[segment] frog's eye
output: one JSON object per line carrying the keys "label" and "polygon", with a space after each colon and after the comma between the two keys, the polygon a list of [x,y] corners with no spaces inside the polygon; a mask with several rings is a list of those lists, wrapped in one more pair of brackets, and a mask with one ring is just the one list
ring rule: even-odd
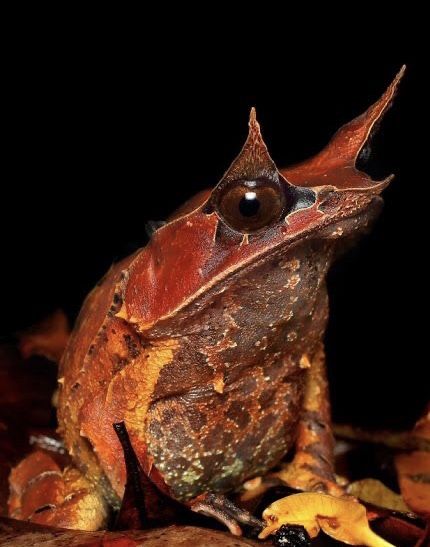
{"label": "frog's eye", "polygon": [[265,180],[258,180],[256,181],[238,181],[233,184],[228,184],[220,193],[217,197],[216,209],[220,217],[234,230],[247,233],[254,232],[274,223],[280,219],[287,206],[285,194],[278,184]]}

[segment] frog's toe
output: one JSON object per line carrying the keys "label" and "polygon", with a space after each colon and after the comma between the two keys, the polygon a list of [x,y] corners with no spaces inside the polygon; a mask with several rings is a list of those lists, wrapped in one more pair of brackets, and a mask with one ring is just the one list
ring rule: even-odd
{"label": "frog's toe", "polygon": [[223,495],[209,493],[196,497],[190,504],[192,511],[214,518],[225,525],[233,535],[239,536],[243,534],[240,524],[259,530],[264,527],[264,523],[245,510],[240,508]]}
{"label": "frog's toe", "polygon": [[319,492],[331,495],[337,497],[349,497],[346,492],[345,486],[336,482],[336,478],[334,474],[319,468],[313,468],[312,465],[297,461],[298,457],[296,460],[283,466],[282,470],[274,474],[279,479],[286,485],[294,489],[309,492]]}

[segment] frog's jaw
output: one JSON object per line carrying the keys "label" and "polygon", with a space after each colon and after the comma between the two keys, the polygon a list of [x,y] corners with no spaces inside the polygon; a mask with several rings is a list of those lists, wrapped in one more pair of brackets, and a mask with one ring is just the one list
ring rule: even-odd
{"label": "frog's jaw", "polygon": [[[341,215],[333,215],[332,221],[327,223],[320,231],[317,237],[329,240],[341,240],[342,245],[351,246],[351,242],[357,239],[370,231],[381,212],[383,207],[383,199],[379,196],[369,196],[369,199],[365,201],[363,205],[353,210],[353,214],[345,216]],[[324,203],[323,210],[327,211],[328,215],[332,206],[331,199],[327,199]]]}

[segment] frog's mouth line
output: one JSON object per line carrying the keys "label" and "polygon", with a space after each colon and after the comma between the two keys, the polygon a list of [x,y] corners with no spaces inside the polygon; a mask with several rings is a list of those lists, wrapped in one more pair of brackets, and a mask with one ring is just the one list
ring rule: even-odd
{"label": "frog's mouth line", "polygon": [[[309,228],[296,234],[292,239],[282,241],[275,247],[269,249],[257,258],[255,255],[251,256],[238,267],[235,267],[230,270],[217,275],[212,278],[190,297],[184,300],[180,305],[163,316],[158,318],[157,322],[172,318],[172,317],[204,295],[202,300],[208,300],[216,294],[220,283],[229,283],[235,280],[236,277],[252,269],[261,266],[270,256],[270,259],[278,259],[282,257],[287,250],[293,249],[296,245],[308,241],[314,237],[313,232],[316,226],[310,226]],[[315,239],[319,238],[330,239],[344,239],[352,234],[358,236],[369,229],[369,225],[378,215],[381,209],[384,200],[378,195],[369,196],[369,201],[349,215],[339,218],[328,217],[326,225],[322,224],[318,231],[318,235]],[[369,214],[369,221],[364,223],[359,220]],[[352,219],[357,219],[351,229],[350,224]],[[342,232],[334,233],[344,224]]]}
{"label": "frog's mouth line", "polygon": [[[323,237],[327,238],[329,231],[335,232],[337,230],[336,236],[339,237],[345,238],[354,232],[357,233],[352,235],[361,235],[367,232],[370,226],[378,217],[382,209],[384,201],[382,197],[376,195],[367,203],[350,215],[329,221],[326,226],[319,231],[319,234]],[[367,221],[363,219],[367,217]]]}
{"label": "frog's mouth line", "polygon": [[[266,260],[268,256],[277,258],[285,252],[285,248],[292,249],[296,245],[313,238],[317,239],[330,237],[331,232],[343,224],[350,226],[351,221],[355,219],[354,225],[349,229],[344,229],[342,234],[338,233],[336,239],[340,239],[340,236],[345,237],[352,231],[357,232],[358,235],[367,230],[370,223],[376,219],[381,211],[384,201],[382,197],[378,195],[373,195],[368,202],[358,208],[350,214],[340,217],[328,217],[325,223],[322,223],[316,236],[312,235],[316,226],[312,226],[298,233],[291,239],[282,241],[276,246],[263,253],[256,259],[252,257],[240,267],[236,269],[221,279],[225,280],[246,269],[258,264],[259,265]],[[368,222],[361,222],[359,221],[368,215]],[[214,286],[218,281],[217,277],[210,281],[215,281]]]}

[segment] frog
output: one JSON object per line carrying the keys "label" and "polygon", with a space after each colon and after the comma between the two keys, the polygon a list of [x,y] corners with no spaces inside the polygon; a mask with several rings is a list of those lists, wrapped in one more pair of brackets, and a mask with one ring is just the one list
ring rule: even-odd
{"label": "frog", "polygon": [[299,164],[279,170],[269,153],[253,108],[250,114],[248,135],[243,148],[214,189],[200,191],[164,222],[153,226],[149,244],[113,265],[85,300],[60,363],[58,379],[58,429],[70,462],[62,469],[52,456],[40,451],[29,455],[11,471],[10,516],[50,525],[93,530],[106,526],[111,510],[119,508],[126,482],[126,466],[113,424],[124,423],[137,458],[146,476],[159,492],[194,511],[217,518],[238,536],[244,526],[257,526],[261,522],[228,498],[246,482],[265,475],[292,453],[286,471],[294,488],[343,496],[345,491],[336,479],[333,461],[333,438],[323,340],[328,320],[327,272],[338,254],[369,229],[383,207],[381,194],[393,177],[375,180],[358,167],[360,158],[365,153],[373,132],[392,103],[404,71],[404,66],[382,96],[363,114],[342,127],[319,154]]}

